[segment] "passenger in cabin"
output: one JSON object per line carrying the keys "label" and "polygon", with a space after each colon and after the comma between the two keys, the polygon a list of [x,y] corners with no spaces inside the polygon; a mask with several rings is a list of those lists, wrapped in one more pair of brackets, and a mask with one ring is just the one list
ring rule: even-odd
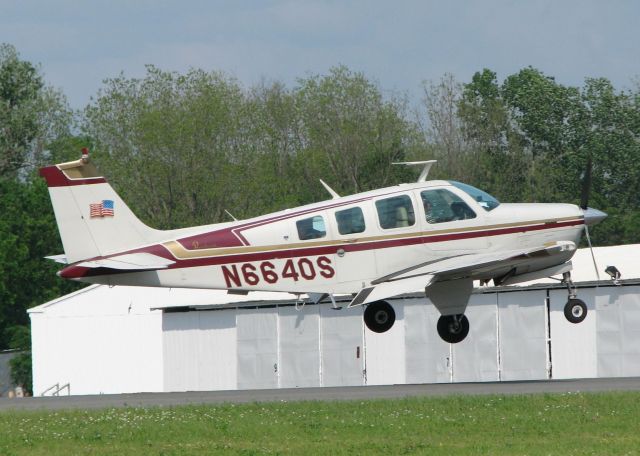
{"label": "passenger in cabin", "polygon": [[408,211],[407,211],[406,207],[402,206],[400,206],[396,208],[396,227],[405,227],[410,226],[409,217]]}
{"label": "passenger in cabin", "polygon": [[475,218],[475,213],[473,213],[471,209],[463,202],[451,202],[451,210],[454,215],[454,220],[463,220],[468,219]]}
{"label": "passenger in cabin", "polygon": [[426,220],[429,223],[433,223],[433,218],[434,220],[433,214],[433,210],[431,202],[423,195],[422,200],[423,200],[423,204]]}

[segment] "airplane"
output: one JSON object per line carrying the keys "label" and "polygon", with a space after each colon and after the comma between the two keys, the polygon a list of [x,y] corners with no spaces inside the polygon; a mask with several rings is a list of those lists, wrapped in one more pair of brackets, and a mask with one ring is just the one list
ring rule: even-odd
{"label": "airplane", "polygon": [[472,186],[451,180],[426,180],[434,160],[401,163],[423,167],[417,181],[342,197],[321,180],[332,199],[243,220],[172,230],[154,230],[139,220],[94,166],[85,147],[79,160],[41,168],[40,174],[46,179],[65,254],[48,257],[66,265],[57,275],[74,281],[111,285],[220,289],[243,295],[251,291],[276,291],[307,295],[314,304],[329,297],[336,309],[334,295],[352,295],[349,307],[365,305],[364,322],[369,329],[380,334],[389,330],[395,322],[395,311],[386,299],[420,289],[441,314],[436,329],[445,342],[460,343],[469,333],[469,321],[464,314],[475,282],[502,286],[561,274],[569,292],[563,314],[572,323],[582,322],[588,313],[585,303],[577,297],[571,278],[571,259],[584,230],[606,218],[605,213],[586,205],[529,203],[523,204],[502,203],[487,193]]}

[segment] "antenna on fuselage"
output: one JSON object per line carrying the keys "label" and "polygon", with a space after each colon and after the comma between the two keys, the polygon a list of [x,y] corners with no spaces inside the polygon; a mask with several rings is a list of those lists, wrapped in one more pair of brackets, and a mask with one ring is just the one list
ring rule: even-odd
{"label": "antenna on fuselage", "polygon": [[319,179],[320,182],[327,191],[329,192],[332,197],[332,199],[335,199],[340,198],[340,195],[336,192],[327,184],[321,179]]}
{"label": "antenna on fuselage", "polygon": [[238,219],[234,216],[227,210],[225,208],[224,212],[231,217],[234,221],[238,221]]}
{"label": "antenna on fuselage", "polygon": [[395,162],[391,164],[396,165],[401,165],[418,166],[422,164],[423,168],[418,178],[417,183],[425,182],[431,167],[438,161],[436,160],[428,160],[426,161],[402,162]]}

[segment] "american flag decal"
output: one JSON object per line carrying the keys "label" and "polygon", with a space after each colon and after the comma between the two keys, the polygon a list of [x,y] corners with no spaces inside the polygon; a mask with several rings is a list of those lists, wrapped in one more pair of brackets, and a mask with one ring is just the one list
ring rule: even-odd
{"label": "american flag decal", "polygon": [[107,216],[112,217],[114,216],[114,202],[111,200],[103,200],[99,203],[90,204],[90,218],[99,217],[103,217]]}

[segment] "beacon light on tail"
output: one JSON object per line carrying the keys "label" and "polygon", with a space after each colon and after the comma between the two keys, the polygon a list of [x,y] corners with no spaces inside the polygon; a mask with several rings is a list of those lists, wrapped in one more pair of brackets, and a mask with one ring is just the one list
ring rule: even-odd
{"label": "beacon light on tail", "polygon": [[456,181],[426,180],[433,161],[407,163],[424,167],[418,181],[342,197],[323,182],[332,199],[249,219],[169,231],[154,230],[140,221],[92,164],[85,149],[77,161],[45,167],[39,172],[46,178],[65,253],[52,258],[67,265],[58,273],[65,278],[94,284],[225,289],[237,294],[253,291],[279,291],[308,295],[314,302],[338,294],[352,294],[350,306],[367,305],[364,315],[366,326],[374,332],[387,332],[395,322],[395,311],[386,298],[420,289],[441,314],[436,328],[443,340],[452,343],[461,342],[469,332],[469,322],[464,314],[475,281],[503,285],[561,274],[570,292],[564,315],[575,324],[585,319],[587,308],[575,295],[570,279],[571,259],[586,226],[600,222],[607,215],[594,209],[568,204],[505,204],[477,188]]}

